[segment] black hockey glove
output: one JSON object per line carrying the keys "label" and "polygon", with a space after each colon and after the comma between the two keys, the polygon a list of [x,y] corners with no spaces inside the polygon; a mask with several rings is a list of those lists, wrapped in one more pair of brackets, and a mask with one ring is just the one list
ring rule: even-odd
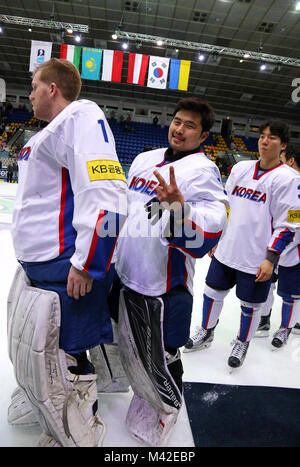
{"label": "black hockey glove", "polygon": [[145,210],[148,214],[148,219],[152,219],[151,221],[151,225],[154,225],[161,219],[163,212],[165,209],[160,203],[158,197],[154,197],[144,205],[145,209]]}

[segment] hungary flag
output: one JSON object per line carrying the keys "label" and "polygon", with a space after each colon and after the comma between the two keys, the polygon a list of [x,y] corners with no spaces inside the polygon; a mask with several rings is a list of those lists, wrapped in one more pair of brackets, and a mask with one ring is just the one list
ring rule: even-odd
{"label": "hungary flag", "polygon": [[69,60],[71,62],[79,69],[80,57],[81,51],[81,47],[75,46],[73,45],[61,44],[60,49],[60,58],[63,59]]}

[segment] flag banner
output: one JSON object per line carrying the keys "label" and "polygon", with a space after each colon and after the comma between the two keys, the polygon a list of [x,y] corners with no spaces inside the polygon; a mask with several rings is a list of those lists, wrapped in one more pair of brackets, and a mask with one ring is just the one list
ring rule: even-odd
{"label": "flag banner", "polygon": [[165,89],[167,84],[167,79],[169,67],[169,58],[150,56],[148,74],[148,79],[147,86],[150,87],[160,89]]}
{"label": "flag banner", "polygon": [[191,61],[175,59],[171,59],[170,70],[169,89],[180,90],[187,91],[188,87],[189,75],[190,71]]}
{"label": "flag banner", "polygon": [[103,61],[102,76],[102,80],[107,81],[117,82],[121,82],[122,69],[123,63],[124,52],[121,51],[105,50],[103,52]]}
{"label": "flag banner", "polygon": [[145,78],[147,70],[149,59],[149,55],[138,54],[134,53],[129,53],[127,83],[132,84],[137,84],[143,86],[145,82]]}
{"label": "flag banner", "polygon": [[91,48],[87,48],[83,47],[82,50],[82,56],[81,77],[83,78],[93,80],[99,80],[100,76],[100,71],[102,56],[102,49]]}
{"label": "flag banner", "polygon": [[79,68],[80,59],[81,51],[81,47],[75,46],[73,45],[61,44],[60,49],[60,57],[61,59],[65,59],[71,62],[75,65],[78,70]]}
{"label": "flag banner", "polygon": [[6,102],[6,83],[4,79],[0,78],[0,103]]}
{"label": "flag banner", "polygon": [[51,58],[52,48],[52,43],[50,42],[38,41],[32,40],[31,43],[31,49],[30,60],[29,71],[33,72],[37,66],[38,66],[49,60]]}

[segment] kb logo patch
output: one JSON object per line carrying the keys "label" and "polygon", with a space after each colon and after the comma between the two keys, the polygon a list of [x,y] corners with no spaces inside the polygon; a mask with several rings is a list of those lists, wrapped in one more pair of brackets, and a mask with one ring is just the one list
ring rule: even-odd
{"label": "kb logo patch", "polygon": [[87,162],[87,167],[90,181],[103,180],[121,180],[127,183],[126,181],[125,174],[119,162],[110,160],[95,160]]}
{"label": "kb logo patch", "polygon": [[289,210],[288,212],[288,216],[287,221],[290,222],[300,222],[300,210]]}

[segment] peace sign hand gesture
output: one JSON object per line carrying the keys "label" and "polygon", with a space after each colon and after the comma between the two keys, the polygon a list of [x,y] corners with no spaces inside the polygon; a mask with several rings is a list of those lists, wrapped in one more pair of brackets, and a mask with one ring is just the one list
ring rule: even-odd
{"label": "peace sign hand gesture", "polygon": [[159,183],[159,184],[156,188],[157,196],[160,202],[164,208],[170,211],[176,211],[181,209],[184,204],[184,198],[182,194],[177,185],[175,175],[175,171],[173,166],[170,166],[169,172],[170,180],[169,186],[165,180],[157,170],[153,172]]}
{"label": "peace sign hand gesture", "polygon": [[161,218],[164,210],[172,211],[174,213],[176,212],[182,219],[182,209],[184,205],[184,200],[183,196],[176,183],[174,168],[172,165],[170,168],[170,184],[168,185],[164,179],[157,170],[153,172],[160,184],[156,187],[157,197],[153,198],[145,204],[145,209],[148,214],[148,219],[152,219],[150,224],[155,225]]}

